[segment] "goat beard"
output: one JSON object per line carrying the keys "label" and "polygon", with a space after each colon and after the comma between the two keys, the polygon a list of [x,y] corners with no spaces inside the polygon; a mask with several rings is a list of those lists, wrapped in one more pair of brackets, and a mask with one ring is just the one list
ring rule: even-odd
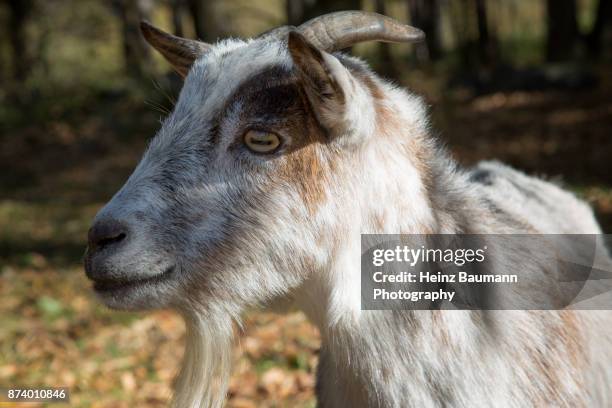
{"label": "goat beard", "polygon": [[183,317],[186,325],[186,344],[181,369],[175,381],[174,393],[172,407],[207,408],[219,408],[223,406],[227,390],[231,367],[233,335],[232,319],[227,316],[214,318],[210,316],[205,317],[196,313],[184,313]]}

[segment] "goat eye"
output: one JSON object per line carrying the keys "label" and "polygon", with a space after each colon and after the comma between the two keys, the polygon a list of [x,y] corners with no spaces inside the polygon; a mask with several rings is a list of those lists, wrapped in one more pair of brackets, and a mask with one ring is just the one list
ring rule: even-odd
{"label": "goat eye", "polygon": [[279,136],[274,133],[254,130],[250,130],[245,133],[244,138],[244,142],[248,149],[255,153],[271,153],[275,151],[280,145],[280,140]]}

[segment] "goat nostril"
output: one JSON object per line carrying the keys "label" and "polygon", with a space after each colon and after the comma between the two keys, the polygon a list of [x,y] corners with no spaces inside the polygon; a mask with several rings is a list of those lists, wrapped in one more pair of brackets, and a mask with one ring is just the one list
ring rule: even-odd
{"label": "goat nostril", "polygon": [[114,220],[103,220],[105,221],[100,221],[94,224],[90,230],[88,236],[88,244],[92,251],[101,249],[118,244],[126,239],[128,234],[128,230],[124,224]]}
{"label": "goat nostril", "polygon": [[97,242],[97,247],[102,248],[111,244],[121,242],[124,238],[125,240],[126,235],[125,233],[121,233],[116,236],[112,237],[104,238]]}

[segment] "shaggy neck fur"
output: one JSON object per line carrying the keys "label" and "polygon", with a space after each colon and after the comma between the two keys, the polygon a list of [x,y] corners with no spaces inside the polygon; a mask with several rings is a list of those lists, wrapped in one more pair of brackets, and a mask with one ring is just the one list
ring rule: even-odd
{"label": "shaggy neck fur", "polygon": [[[446,311],[361,311],[360,306],[360,233],[404,233],[409,234],[490,233],[504,231],[504,227],[486,207],[486,201],[468,181],[467,175],[457,171],[453,163],[428,138],[424,123],[413,119],[426,117],[418,101],[399,90],[380,84],[386,99],[377,101],[377,136],[350,154],[360,155],[362,165],[351,169],[353,185],[337,186],[336,198],[328,211],[345,214],[345,223],[336,227],[328,266],[313,276],[295,295],[299,305],[319,328],[322,340],[317,386],[319,407],[370,407],[503,406],[579,406],[587,401],[582,371],[588,359],[584,339],[578,329],[581,320],[571,312],[538,312],[516,311],[491,312]],[[350,209],[342,206],[347,201],[353,203]]]}
{"label": "shaggy neck fur", "polygon": [[[474,324],[468,314],[459,312],[447,317],[448,323],[443,325],[444,314],[425,312],[360,311],[360,233],[408,233],[417,234],[458,232],[463,216],[452,216],[441,201],[431,202],[440,194],[447,200],[463,203],[470,197],[452,197],[454,191],[461,191],[463,180],[448,163],[448,159],[428,138],[423,107],[419,100],[381,83],[376,83],[386,98],[376,101],[377,117],[376,135],[350,154],[360,156],[361,166],[351,169],[353,185],[337,186],[339,195],[327,211],[345,214],[346,222],[334,232],[339,239],[334,239],[328,267],[312,277],[297,295],[298,303],[321,331],[322,343],[317,393],[320,406],[384,407],[391,406],[430,406],[444,396],[442,378],[454,375],[442,362],[458,360],[434,354],[439,350],[450,354],[449,344],[455,344],[457,356],[468,351],[460,349],[474,340],[469,334]],[[460,326],[459,334],[465,338],[453,338],[448,324]],[[333,206],[353,202],[351,208]],[[462,376],[462,370],[455,370],[455,376]],[[408,381],[411,395],[406,395]]]}

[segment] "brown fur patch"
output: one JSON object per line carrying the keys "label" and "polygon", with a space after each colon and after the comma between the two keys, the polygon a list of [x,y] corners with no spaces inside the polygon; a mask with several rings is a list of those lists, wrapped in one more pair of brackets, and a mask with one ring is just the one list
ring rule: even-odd
{"label": "brown fur patch", "polygon": [[442,313],[446,312],[438,310],[432,310],[431,313],[431,318],[432,322],[433,332],[437,339],[441,342],[443,346],[450,347],[452,346],[452,344],[448,330],[447,325],[443,318]]}
{"label": "brown fur patch", "polygon": [[561,325],[558,332],[558,336],[565,349],[571,366],[577,371],[581,371],[585,366],[587,362],[587,357],[585,351],[584,338],[580,326],[581,322],[576,312],[564,310],[559,312],[560,313]]}
{"label": "brown fur patch", "polygon": [[310,144],[288,155],[285,162],[282,166],[279,173],[286,182],[290,183],[296,187],[300,196],[310,215],[314,215],[322,202],[326,199],[326,193],[325,186],[329,177],[324,165],[318,158],[316,144]]}
{"label": "brown fur patch", "polygon": [[385,222],[383,214],[382,214],[378,212],[374,212],[370,217],[371,220],[370,223],[374,229],[374,231],[382,231],[384,230]]}
{"label": "brown fur patch", "polygon": [[[532,345],[528,347],[526,355],[518,356],[516,360],[518,364],[527,364],[532,366],[532,370],[528,371],[534,379],[538,379],[544,388],[543,392],[533,395],[533,406],[564,406],[581,407],[585,406],[584,393],[578,395],[568,393],[569,388],[567,382],[569,377],[577,389],[583,390],[583,378],[579,376],[583,371],[586,360],[579,322],[574,311],[560,311],[558,312],[533,312],[533,318],[540,320],[542,325],[548,326],[546,330],[549,334],[544,349],[537,348]],[[526,357],[529,361],[521,363]],[[557,317],[551,313],[558,313]]]}
{"label": "brown fur patch", "polygon": [[322,157],[328,156],[330,153],[321,149],[329,140],[325,130],[320,125],[304,91],[301,87],[296,87],[299,97],[295,104],[295,111],[300,113],[289,120],[287,126],[287,132],[293,136],[292,143],[287,150],[279,173],[285,181],[297,187],[298,192],[310,215],[314,215],[327,196],[325,188],[331,178],[331,172],[330,163],[334,163],[333,159],[322,161]]}

